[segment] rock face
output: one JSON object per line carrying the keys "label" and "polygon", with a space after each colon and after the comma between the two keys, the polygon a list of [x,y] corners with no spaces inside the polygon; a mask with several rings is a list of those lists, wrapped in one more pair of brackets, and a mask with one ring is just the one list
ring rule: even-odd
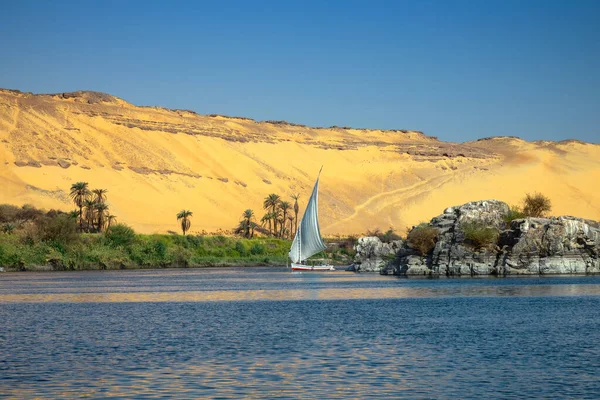
{"label": "rock face", "polygon": [[402,248],[404,244],[402,240],[398,240],[387,243],[382,242],[378,237],[372,236],[367,237],[362,237],[358,239],[358,243],[355,247],[356,253],[354,260],[356,271],[365,272],[380,272],[382,268],[386,267],[395,257],[398,251]]}
{"label": "rock face", "polygon": [[[487,200],[468,203],[446,209],[444,213],[432,219],[428,225],[438,230],[435,246],[427,255],[421,255],[406,242],[401,241],[394,247],[384,247],[372,238],[360,238],[357,247],[357,256],[356,263],[361,265],[361,271],[379,271],[383,274],[414,275],[445,275],[449,276],[474,275],[600,273],[600,223],[568,216],[545,218],[525,218],[511,221],[508,228],[504,219],[509,210],[508,204],[495,200]],[[495,228],[499,234],[498,240],[487,245],[478,247],[468,239],[464,228],[470,224]],[[385,263],[383,259],[389,258],[392,253],[396,255],[393,261]]]}
{"label": "rock face", "polygon": [[477,249],[467,243],[465,239],[465,233],[461,228],[464,224],[473,223],[479,223],[501,230],[505,225],[503,218],[509,211],[509,207],[506,203],[495,200],[487,200],[467,203],[461,206],[447,208],[442,215],[434,218],[429,224],[436,228],[439,232],[436,244],[434,248],[430,265],[435,266],[435,273],[443,275],[457,275],[492,274],[497,257],[494,249],[485,248]]}
{"label": "rock face", "polygon": [[505,274],[558,274],[581,273],[600,273],[600,223],[566,216],[549,218],[531,218],[512,221],[509,230],[503,233],[499,241],[502,246],[498,264],[498,273]]}

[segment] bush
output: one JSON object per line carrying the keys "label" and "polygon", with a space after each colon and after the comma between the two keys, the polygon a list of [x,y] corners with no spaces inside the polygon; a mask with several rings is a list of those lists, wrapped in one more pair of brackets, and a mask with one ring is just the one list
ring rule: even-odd
{"label": "bush", "polygon": [[138,238],[139,240],[135,243],[127,248],[131,259],[135,264],[147,266],[167,266],[171,261],[167,253],[168,245],[164,238],[159,235],[153,235],[151,236],[142,236]]}
{"label": "bush", "polygon": [[432,227],[427,224],[421,224],[411,230],[407,237],[407,241],[410,246],[418,251],[423,256],[427,254],[432,251],[435,245],[439,231],[436,228]]}
{"label": "bush", "polygon": [[247,256],[248,252],[246,248],[242,242],[240,241],[236,241],[235,248],[235,250],[239,255],[243,257]]}
{"label": "bush", "polygon": [[7,204],[0,204],[0,222],[4,223],[9,222],[13,222],[17,220],[18,220],[18,216],[20,209],[19,207]]}
{"label": "bush", "polygon": [[519,219],[526,218],[526,216],[521,209],[517,206],[511,206],[509,211],[503,218],[507,225],[508,225],[514,220]]}
{"label": "bush", "polygon": [[250,249],[250,253],[253,255],[261,255],[265,253],[265,248],[262,244],[258,243],[254,243],[251,247]]}
{"label": "bush", "polygon": [[136,237],[134,230],[130,227],[124,224],[117,224],[112,226],[105,232],[104,236],[108,244],[115,247],[120,246],[127,246],[131,245],[134,241]]}
{"label": "bush", "polygon": [[65,214],[60,214],[53,218],[49,217],[40,217],[38,221],[38,232],[40,240],[47,242],[53,242],[57,244],[65,245],[77,241],[79,237],[77,230],[77,223],[75,219]]}
{"label": "bush", "polygon": [[4,233],[9,234],[13,233],[14,229],[15,231],[16,226],[15,224],[10,222],[7,222],[3,224],[0,230]]}
{"label": "bush", "polygon": [[391,228],[378,238],[385,243],[389,243],[393,241],[402,239],[401,236],[396,233],[395,232],[392,228]]}
{"label": "bush", "polygon": [[356,236],[351,235],[341,241],[340,246],[343,250],[348,251],[346,252],[352,251],[358,242],[358,240]]}
{"label": "bush", "polygon": [[465,235],[465,241],[473,245],[477,248],[487,247],[498,242],[499,232],[497,228],[489,226],[479,222],[471,222],[467,223],[461,224],[461,228]]}
{"label": "bush", "polygon": [[551,202],[549,198],[540,193],[537,192],[532,195],[528,193],[523,201],[524,205],[523,208],[523,212],[526,216],[531,217],[537,218],[542,217],[551,210]]}
{"label": "bush", "polygon": [[400,235],[396,234],[394,230],[390,227],[384,234],[379,228],[375,228],[377,229],[367,231],[366,235],[379,238],[382,242],[387,243],[389,243],[395,240],[399,240],[403,238]]}

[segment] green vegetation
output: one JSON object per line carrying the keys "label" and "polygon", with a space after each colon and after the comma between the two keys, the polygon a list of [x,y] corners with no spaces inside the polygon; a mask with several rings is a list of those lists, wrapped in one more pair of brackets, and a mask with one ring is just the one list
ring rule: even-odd
{"label": "green vegetation", "polygon": [[465,235],[465,241],[477,248],[481,248],[488,247],[497,243],[498,242],[499,232],[497,228],[490,226],[488,226],[481,222],[470,222],[461,224],[461,228]]}
{"label": "green vegetation", "polygon": [[[122,224],[112,224],[104,232],[80,233],[81,220],[87,227],[85,218],[81,219],[79,212],[68,213],[52,210],[46,212],[28,205],[21,207],[9,205],[0,205],[0,254],[0,265],[8,270],[20,271],[45,269],[64,270],[145,268],[272,265],[286,265],[288,252],[291,244],[289,240],[269,237],[242,238],[217,235],[213,236],[160,234],[150,235],[136,234],[132,228]],[[330,239],[331,244],[324,256],[328,262],[348,264],[353,255],[352,244],[339,240]]]}
{"label": "green vegetation", "polygon": [[400,240],[403,238],[399,235],[390,227],[386,232],[382,232],[379,228],[377,228],[373,230],[368,230],[366,234],[366,236],[370,236],[377,237],[384,243],[389,243],[396,240]]}
{"label": "green vegetation", "polygon": [[508,227],[513,220],[525,218],[527,217],[523,212],[519,206],[511,206],[509,211],[503,218]]}
{"label": "green vegetation", "polygon": [[551,211],[551,202],[549,198],[540,193],[536,193],[532,194],[527,193],[525,198],[523,201],[523,212],[526,216],[538,218],[543,217],[549,212]]}
{"label": "green vegetation", "polygon": [[[55,210],[45,211],[29,205],[17,206],[0,204],[0,266],[10,270],[38,270],[42,269],[67,270],[223,266],[264,265],[286,265],[287,254],[291,245],[290,240],[298,224],[298,196],[292,196],[295,202],[293,207],[289,202],[282,201],[279,195],[271,194],[265,199],[264,207],[267,212],[258,225],[255,221],[254,211],[250,209],[244,211],[239,225],[235,230],[236,237],[217,235],[186,235],[191,227],[192,210],[182,210],[176,216],[182,230],[183,236],[174,234],[137,235],[131,227],[116,222],[116,217],[108,212],[107,189],[90,190],[87,182],[77,182],[71,186],[70,197],[76,207],[74,211],[67,213]],[[328,239],[328,249],[320,255],[330,263],[348,264],[354,255],[355,238],[339,239]],[[264,237],[254,237],[256,231]]]}
{"label": "green vegetation", "polygon": [[552,208],[550,199],[542,194],[537,192],[533,194],[527,193],[525,197],[522,201],[522,206],[514,205],[511,206],[509,212],[503,217],[508,227],[513,220],[530,217],[539,218],[546,216],[550,212]]}
{"label": "green vegetation", "polygon": [[190,219],[193,215],[193,212],[188,210],[181,210],[177,215],[177,219],[180,223],[183,234],[185,237],[186,232],[190,229],[191,225],[191,223]]}
{"label": "green vegetation", "polygon": [[422,223],[415,227],[408,233],[407,237],[407,241],[410,246],[418,251],[423,256],[424,256],[431,252],[435,246],[435,245],[439,231],[435,228],[431,226],[426,223]]}
{"label": "green vegetation", "polygon": [[[256,232],[268,237],[284,239],[293,239],[296,230],[297,232],[299,207],[298,203],[299,195],[297,194],[290,197],[295,201],[293,206],[289,202],[282,200],[278,194],[273,193],[264,198],[263,207],[265,213],[261,219],[260,224],[256,223],[254,211],[250,209],[245,210],[242,215],[242,218],[233,230],[234,234],[247,238],[252,238]],[[293,209],[294,215],[290,215]]]}

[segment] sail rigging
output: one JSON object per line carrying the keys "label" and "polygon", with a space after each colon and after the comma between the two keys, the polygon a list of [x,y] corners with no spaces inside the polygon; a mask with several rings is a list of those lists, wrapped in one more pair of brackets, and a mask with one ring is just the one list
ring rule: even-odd
{"label": "sail rigging", "polygon": [[299,263],[305,260],[315,254],[326,249],[326,246],[321,237],[318,221],[318,190],[320,174],[320,170],[302,219],[299,225],[290,250],[288,254],[293,263]]}

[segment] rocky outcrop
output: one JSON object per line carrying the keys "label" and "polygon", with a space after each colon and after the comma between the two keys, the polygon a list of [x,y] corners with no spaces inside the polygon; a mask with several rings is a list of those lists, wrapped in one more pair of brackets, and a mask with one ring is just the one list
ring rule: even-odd
{"label": "rocky outcrop", "polygon": [[397,252],[402,248],[404,244],[402,240],[398,240],[387,243],[381,241],[378,237],[372,236],[359,238],[356,247],[355,245],[356,254],[354,260],[355,271],[364,272],[380,272],[382,268],[386,267],[396,256]]}
{"label": "rocky outcrop", "polygon": [[431,220],[430,224],[439,231],[435,247],[432,254],[430,265],[435,267],[435,273],[442,275],[459,275],[492,274],[497,257],[494,248],[477,248],[467,241],[462,227],[470,223],[480,224],[501,230],[506,225],[503,218],[509,211],[509,207],[506,203],[495,200],[487,200],[467,203],[458,207],[448,207],[443,214]]}
{"label": "rocky outcrop", "polygon": [[[546,274],[600,273],[600,223],[568,216],[545,218],[528,218],[511,221],[508,227],[504,219],[509,210],[508,204],[495,200],[487,200],[467,203],[463,205],[446,209],[444,213],[432,219],[428,225],[436,229],[438,233],[435,245],[429,253],[422,255],[407,242],[403,242],[392,250],[395,254],[394,260],[383,265],[379,270],[382,274],[415,275],[443,275],[450,276],[473,275]],[[498,233],[498,239],[484,245],[473,243],[466,231],[468,225],[491,227]],[[373,252],[370,258],[368,252],[357,247],[357,257],[361,256],[361,265],[381,265],[380,257]],[[377,271],[377,267],[369,267],[371,271]]]}
{"label": "rocky outcrop", "polygon": [[581,273],[600,273],[600,225],[596,222],[568,216],[548,218],[531,218],[512,221],[509,230],[503,233],[500,239],[501,251],[499,255],[498,274],[558,274]]}

